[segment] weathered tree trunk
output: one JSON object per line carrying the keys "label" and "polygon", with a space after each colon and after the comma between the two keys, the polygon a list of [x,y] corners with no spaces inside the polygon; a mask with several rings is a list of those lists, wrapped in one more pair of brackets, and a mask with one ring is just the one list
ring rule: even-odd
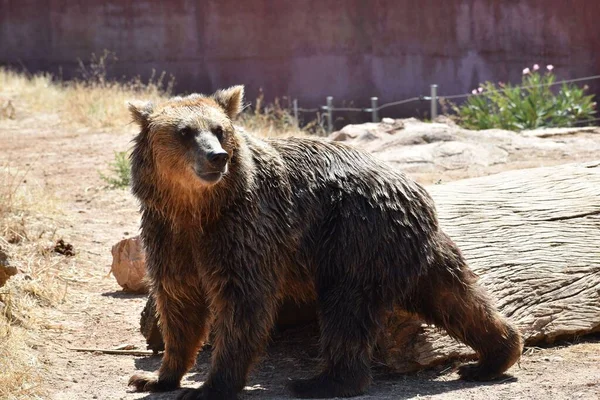
{"label": "weathered tree trunk", "polygon": [[[583,165],[571,165],[506,172],[501,174],[429,187],[429,191],[435,200],[443,229],[460,247],[474,272],[479,275],[481,284],[490,292],[501,312],[515,322],[523,334],[527,344],[550,343],[558,338],[572,337],[600,330],[600,162]],[[389,317],[388,326],[379,343],[378,360],[396,371],[410,371],[432,366],[454,358],[475,356],[472,350],[448,337],[445,333],[428,326],[401,312],[397,312]],[[294,319],[298,311],[292,308],[284,317],[288,322]]]}
{"label": "weathered tree trunk", "polygon": [[[500,311],[516,323],[524,336],[526,344],[550,343],[558,339],[600,331],[600,162],[583,164],[512,171],[491,176],[454,182],[427,188],[436,202],[442,228],[458,244],[474,272],[479,275],[481,284],[491,293]],[[398,371],[407,371],[434,365],[452,358],[474,356],[472,350],[430,327],[422,329],[419,322],[395,314],[391,319],[382,345],[384,362]]]}

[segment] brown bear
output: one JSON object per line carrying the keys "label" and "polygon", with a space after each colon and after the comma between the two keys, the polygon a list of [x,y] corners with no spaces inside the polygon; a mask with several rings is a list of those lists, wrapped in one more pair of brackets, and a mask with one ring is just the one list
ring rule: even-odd
{"label": "brown bear", "polygon": [[135,139],[132,155],[132,191],[141,203],[141,233],[147,255],[147,266],[166,349],[157,379],[134,375],[129,382],[139,391],[167,391],[177,389],[211,330],[214,336],[211,371],[200,389],[185,389],[179,399],[235,399],[244,386],[250,368],[267,343],[277,309],[284,299],[317,303],[320,332],[321,370],[314,378],[291,381],[290,389],[295,396],[305,398],[351,397],[364,393],[371,381],[370,358],[384,315],[396,306],[442,328],[477,351],[479,363],[460,367],[462,379],[485,380],[497,378],[520,358],[523,343],[519,332],[499,314],[470,271],[456,245],[440,230],[433,201],[421,186],[369,154],[346,145],[315,138],[283,138],[261,139],[237,130],[231,122],[242,109],[243,86],[237,86],[206,96],[197,94],[173,98],[160,105],[130,104],[130,111],[142,129]]}

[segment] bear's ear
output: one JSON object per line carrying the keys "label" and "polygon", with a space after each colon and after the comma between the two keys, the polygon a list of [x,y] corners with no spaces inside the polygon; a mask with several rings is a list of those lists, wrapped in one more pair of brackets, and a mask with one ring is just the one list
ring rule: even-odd
{"label": "bear's ear", "polygon": [[224,110],[230,119],[234,119],[242,110],[243,106],[242,106],[244,94],[244,85],[237,85],[239,86],[234,86],[227,89],[220,90],[213,94],[212,97]]}
{"label": "bear's ear", "polygon": [[142,129],[146,128],[148,126],[149,118],[153,111],[153,105],[151,102],[141,101],[128,101],[128,107],[134,121],[138,123]]}

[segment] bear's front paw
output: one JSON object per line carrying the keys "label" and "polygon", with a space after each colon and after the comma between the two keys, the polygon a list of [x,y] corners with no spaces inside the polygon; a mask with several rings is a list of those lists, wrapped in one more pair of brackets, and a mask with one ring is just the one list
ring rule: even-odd
{"label": "bear's front paw", "polygon": [[177,383],[165,381],[161,381],[155,378],[139,375],[133,375],[130,379],[128,385],[130,386],[134,386],[136,392],[161,392],[175,390],[180,386]]}

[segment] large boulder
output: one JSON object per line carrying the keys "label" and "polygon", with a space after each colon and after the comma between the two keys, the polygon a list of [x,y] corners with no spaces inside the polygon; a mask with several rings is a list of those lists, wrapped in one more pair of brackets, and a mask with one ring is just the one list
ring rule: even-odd
{"label": "large boulder", "polygon": [[331,140],[345,142],[366,150],[408,174],[422,183],[432,183],[480,176],[512,169],[518,169],[561,164],[571,161],[595,160],[600,151],[599,128],[595,127],[548,129],[520,132],[520,133],[495,129],[480,131],[464,130],[447,119],[441,118],[432,123],[411,118],[402,120],[386,120],[386,122],[348,125],[341,130],[330,135]]}

